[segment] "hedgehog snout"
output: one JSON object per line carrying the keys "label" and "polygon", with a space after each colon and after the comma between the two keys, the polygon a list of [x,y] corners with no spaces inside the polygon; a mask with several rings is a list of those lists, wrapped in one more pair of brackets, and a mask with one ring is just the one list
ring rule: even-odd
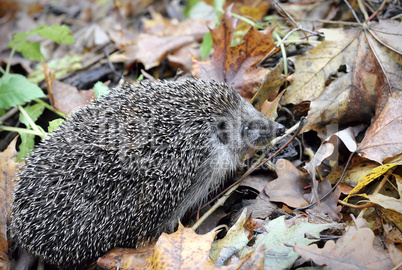
{"label": "hedgehog snout", "polygon": [[[261,146],[269,142],[274,137],[277,132],[276,123],[272,121],[254,120],[255,121],[250,121],[243,124],[241,131],[243,139],[249,147]],[[268,119],[263,119],[266,120]]]}
{"label": "hedgehog snout", "polygon": [[285,128],[282,124],[277,123],[276,134],[276,136],[281,136],[285,133],[286,129]]}

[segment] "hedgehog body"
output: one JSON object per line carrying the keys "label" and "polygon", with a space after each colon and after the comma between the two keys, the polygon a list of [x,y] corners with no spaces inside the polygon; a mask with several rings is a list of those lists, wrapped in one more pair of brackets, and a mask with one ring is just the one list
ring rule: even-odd
{"label": "hedgehog body", "polygon": [[187,80],[175,82],[142,83],[138,85],[126,84],[115,89],[108,95],[79,110],[62,126],[39,145],[28,158],[18,179],[13,206],[11,230],[20,246],[33,254],[58,267],[71,269],[86,266],[114,247],[137,247],[155,239],[164,231],[171,232],[186,211],[197,206],[205,199],[210,191],[220,185],[241,163],[242,156],[252,147],[266,143],[275,136],[278,124],[267,119],[226,85],[198,80]]}

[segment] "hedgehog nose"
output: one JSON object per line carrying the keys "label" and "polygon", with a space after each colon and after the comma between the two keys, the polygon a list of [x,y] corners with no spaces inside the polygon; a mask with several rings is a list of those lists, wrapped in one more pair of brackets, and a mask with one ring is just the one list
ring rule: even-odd
{"label": "hedgehog nose", "polygon": [[277,126],[276,132],[276,136],[280,136],[284,134],[285,132],[285,127],[281,124],[278,123]]}

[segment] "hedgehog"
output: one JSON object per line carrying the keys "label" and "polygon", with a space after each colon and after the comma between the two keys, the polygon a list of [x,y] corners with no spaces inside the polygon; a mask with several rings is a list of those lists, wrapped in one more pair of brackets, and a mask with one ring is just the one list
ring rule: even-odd
{"label": "hedgehog", "polygon": [[137,248],[153,241],[163,232],[172,232],[185,213],[194,209],[207,199],[208,194],[223,184],[242,164],[242,158],[249,149],[267,144],[271,139],[285,131],[283,126],[265,117],[226,84],[192,79],[171,82],[162,81],[133,84],[126,83],[73,114],[60,128],[41,142],[28,158],[19,175],[16,186],[11,217],[11,232],[20,249],[29,254],[61,269],[83,269],[114,247],[124,247]]}

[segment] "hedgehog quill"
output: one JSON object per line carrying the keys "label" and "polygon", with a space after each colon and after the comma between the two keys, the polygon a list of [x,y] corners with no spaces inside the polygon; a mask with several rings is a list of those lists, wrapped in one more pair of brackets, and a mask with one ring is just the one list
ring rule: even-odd
{"label": "hedgehog quill", "polygon": [[156,239],[163,232],[172,232],[180,219],[187,211],[195,208],[207,198],[208,193],[220,186],[241,164],[242,157],[250,148],[266,144],[279,133],[283,133],[284,127],[265,117],[225,84],[195,80],[185,80],[174,82],[143,82],[138,85],[126,84],[113,90],[110,94],[93,102],[76,113],[37,147],[29,157],[18,178],[13,205],[11,229],[13,236],[20,247],[28,253],[62,269],[83,269],[114,247],[138,247]]}

